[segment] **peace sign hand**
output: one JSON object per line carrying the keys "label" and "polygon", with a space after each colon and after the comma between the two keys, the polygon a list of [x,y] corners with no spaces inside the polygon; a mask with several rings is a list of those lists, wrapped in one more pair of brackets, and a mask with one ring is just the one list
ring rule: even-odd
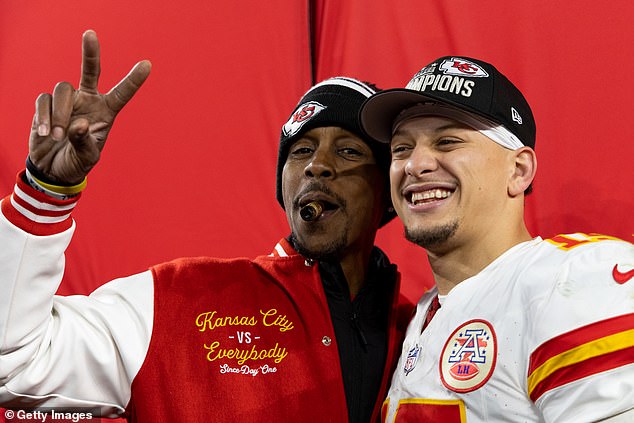
{"label": "peace sign hand", "polygon": [[99,43],[95,31],[89,30],[83,34],[82,45],[82,69],[79,89],[77,91],[69,82],[61,82],[56,85],[52,94],[45,93],[38,95],[29,141],[29,155],[31,160],[41,172],[53,181],[62,185],[73,185],[82,181],[98,160],[116,116],[134,95],[149,75],[152,64],[146,60],[137,63],[128,74],[113,88],[106,94],[99,93],[97,88],[100,71],[100,60]]}

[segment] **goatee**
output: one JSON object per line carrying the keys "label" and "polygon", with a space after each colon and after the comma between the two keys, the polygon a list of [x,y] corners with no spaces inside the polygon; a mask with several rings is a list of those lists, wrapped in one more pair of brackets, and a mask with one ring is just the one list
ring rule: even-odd
{"label": "goatee", "polygon": [[454,235],[458,228],[458,221],[430,229],[415,229],[405,228],[405,236],[407,240],[424,248],[433,247],[444,243]]}
{"label": "goatee", "polygon": [[[296,251],[303,256],[314,260],[327,261],[339,260],[343,254],[346,247],[347,229],[346,229],[336,237],[325,243],[318,245],[309,245],[299,240],[295,233],[291,233],[288,240]],[[310,237],[310,233],[306,236]]]}

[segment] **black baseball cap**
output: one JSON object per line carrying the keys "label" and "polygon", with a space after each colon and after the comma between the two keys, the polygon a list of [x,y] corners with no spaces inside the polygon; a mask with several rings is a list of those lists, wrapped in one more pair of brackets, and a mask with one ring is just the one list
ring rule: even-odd
{"label": "black baseball cap", "polygon": [[389,143],[392,135],[393,124],[402,111],[417,104],[432,104],[437,103],[481,116],[495,123],[502,125],[519,139],[524,145],[535,148],[536,125],[530,106],[518,88],[492,65],[481,60],[460,56],[444,56],[430,63],[414,75],[405,88],[388,89],[375,94],[364,103],[360,112],[361,125],[368,135],[382,142]]}

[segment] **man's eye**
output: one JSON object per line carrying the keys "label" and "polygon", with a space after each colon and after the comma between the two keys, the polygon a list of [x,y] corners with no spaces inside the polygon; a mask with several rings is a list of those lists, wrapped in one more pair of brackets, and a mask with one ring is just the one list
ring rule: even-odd
{"label": "man's eye", "polygon": [[348,148],[343,148],[339,150],[342,154],[352,156],[361,156],[362,154],[360,151],[353,148],[347,147]]}
{"label": "man's eye", "polygon": [[410,149],[409,148],[407,145],[402,145],[402,144],[400,145],[396,145],[392,146],[391,150],[392,154],[397,154],[405,152]]}
{"label": "man's eye", "polygon": [[307,147],[297,147],[291,150],[291,152],[292,155],[302,155],[311,154],[313,150],[311,148]]}
{"label": "man's eye", "polygon": [[458,144],[462,142],[462,140],[455,138],[442,138],[438,140],[437,144],[442,146],[445,145],[449,145]]}

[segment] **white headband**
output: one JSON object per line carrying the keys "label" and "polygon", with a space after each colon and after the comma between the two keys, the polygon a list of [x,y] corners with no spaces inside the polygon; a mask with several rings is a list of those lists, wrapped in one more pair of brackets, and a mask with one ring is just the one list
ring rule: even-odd
{"label": "white headband", "polygon": [[437,103],[420,103],[402,111],[396,118],[393,125],[392,133],[394,133],[404,121],[411,118],[432,115],[446,117],[463,123],[471,127],[496,143],[510,150],[517,150],[525,145],[515,135],[502,125],[489,120],[481,116],[463,111],[453,107]]}

